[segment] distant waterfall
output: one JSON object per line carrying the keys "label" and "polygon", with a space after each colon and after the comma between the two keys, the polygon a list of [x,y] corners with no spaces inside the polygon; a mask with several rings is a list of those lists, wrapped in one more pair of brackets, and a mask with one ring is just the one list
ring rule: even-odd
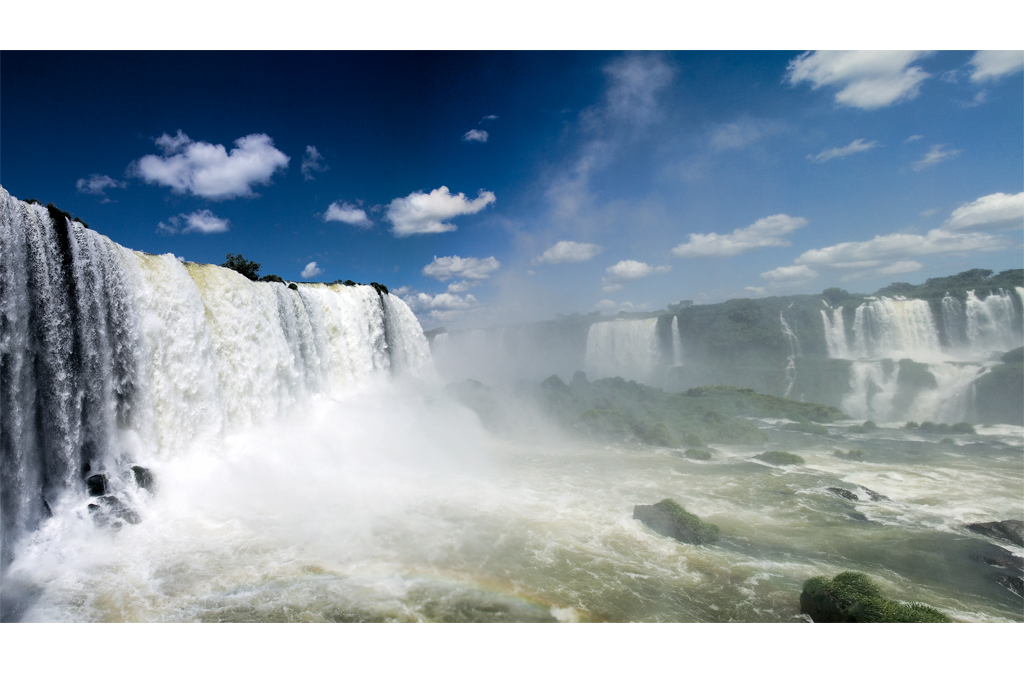
{"label": "distant waterfall", "polygon": [[674,316],[671,324],[672,354],[672,366],[678,367],[683,365],[683,349],[681,336],[679,326],[679,315]]}
{"label": "distant waterfall", "polygon": [[585,363],[587,374],[593,379],[617,376],[650,384],[655,378],[662,364],[660,345],[657,333],[657,317],[643,320],[617,320],[593,323],[589,330],[586,345]]}
{"label": "distant waterfall", "polygon": [[[841,307],[828,312],[821,310],[828,357],[854,360],[849,390],[842,403],[843,410],[854,417],[896,421],[892,400],[897,391],[898,366],[888,374],[882,364],[883,360],[899,361],[905,359],[926,363],[928,371],[939,384],[936,388],[919,392],[904,414],[912,419],[957,421],[970,419],[974,413],[973,382],[989,369],[982,365],[1004,352],[1020,346],[1024,341],[1019,325],[1020,318],[1011,293],[1002,289],[980,300],[974,291],[968,291],[965,303],[948,295],[941,302],[942,339],[929,302],[918,299],[871,298],[855,310],[851,344],[848,339]],[[1024,300],[1024,288],[1014,288],[1019,299]]]}
{"label": "distant waterfall", "polygon": [[113,489],[123,488],[128,466],[150,452],[169,454],[211,443],[226,433],[287,414],[314,396],[343,393],[358,383],[390,373],[430,377],[433,369],[429,348],[417,320],[404,301],[366,286],[303,284],[296,291],[280,283],[256,283],[222,267],[179,262],[171,255],[156,256],[129,250],[75,222],[52,222],[45,207],[19,202],[0,187],[0,472],[3,476],[0,504],[4,564],[10,559],[12,539],[33,528],[52,511],[85,497],[85,476],[106,473]]}
{"label": "distant waterfall", "polygon": [[[783,396],[788,398],[796,381],[796,359],[802,355],[799,340],[784,318],[783,311],[779,315],[783,334],[787,341],[790,353],[787,358],[787,362],[785,370],[785,377],[787,386]],[[791,308],[792,304],[788,307]]]}

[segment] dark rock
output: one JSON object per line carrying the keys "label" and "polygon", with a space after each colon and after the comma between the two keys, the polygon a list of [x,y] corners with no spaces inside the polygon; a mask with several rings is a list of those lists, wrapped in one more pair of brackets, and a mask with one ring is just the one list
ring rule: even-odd
{"label": "dark rock", "polygon": [[1019,597],[1024,597],[1024,579],[1018,576],[1003,575],[995,579],[998,583],[1006,588]]}
{"label": "dark rock", "polygon": [[653,530],[659,533],[687,543],[696,544],[712,543],[717,541],[720,535],[719,528],[715,525],[702,522],[698,517],[690,513],[672,499],[666,499],[654,505],[638,505],[634,507],[633,518],[639,520]]}
{"label": "dark rock", "polygon": [[155,481],[152,473],[148,468],[136,465],[131,468],[136,483],[139,487],[151,492],[154,492]]}
{"label": "dark rock", "polygon": [[107,477],[103,474],[95,474],[87,478],[86,483],[89,496],[95,497],[105,495],[107,492],[108,482]]}
{"label": "dark rock", "polygon": [[870,523],[870,520],[862,513],[854,511],[855,512],[849,512],[847,516],[851,519],[860,522],[866,523]]}
{"label": "dark rock", "polygon": [[826,490],[848,500],[855,501],[859,501],[859,497],[855,494],[849,490],[838,487],[827,487]]}
{"label": "dark rock", "polygon": [[99,497],[99,501],[108,506],[111,514],[121,519],[130,524],[137,524],[141,522],[141,517],[133,510],[122,502],[117,497],[110,495]]}
{"label": "dark rock", "polygon": [[878,493],[872,490],[865,487],[861,486],[861,489],[866,492],[872,501],[888,501],[891,499],[886,496]]}
{"label": "dark rock", "polygon": [[993,538],[998,539],[1005,540],[1019,546],[1024,546],[1024,522],[1017,520],[1003,520],[1005,521],[978,523],[968,524],[967,529],[973,532]]}

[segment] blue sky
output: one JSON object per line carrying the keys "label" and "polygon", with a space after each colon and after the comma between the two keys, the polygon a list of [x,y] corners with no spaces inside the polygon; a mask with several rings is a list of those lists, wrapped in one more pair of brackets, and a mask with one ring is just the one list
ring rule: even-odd
{"label": "blue sky", "polygon": [[978,267],[1000,270],[1021,267],[1024,222],[1024,52],[593,52],[6,52],[0,55],[0,184],[16,197],[52,201],[126,247],[216,264],[233,252],[262,263],[262,272],[299,280],[382,282],[405,297],[427,328],[490,325],[578,312],[656,309],[686,298],[705,304],[736,297],[810,293],[837,285],[852,291],[871,291],[895,281],[914,282]]}

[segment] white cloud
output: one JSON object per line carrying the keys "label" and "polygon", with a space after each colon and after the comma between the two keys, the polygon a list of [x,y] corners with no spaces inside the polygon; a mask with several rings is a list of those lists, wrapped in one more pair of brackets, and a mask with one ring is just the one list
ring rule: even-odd
{"label": "white cloud", "polygon": [[920,212],[920,216],[925,218],[930,217],[938,213],[940,209],[938,208],[931,208],[933,209],[928,209]]}
{"label": "white cloud", "polygon": [[795,260],[797,264],[821,264],[835,266],[847,263],[862,262],[865,267],[868,262],[876,263],[880,260],[912,256],[961,253],[973,251],[992,251],[1003,249],[1005,241],[989,235],[980,233],[961,233],[932,228],[926,235],[899,233],[877,236],[872,240],[860,242],[846,242],[820,249],[809,250],[801,255]]}
{"label": "white cloud", "polygon": [[779,267],[773,270],[761,273],[761,277],[774,282],[783,282],[803,280],[814,278],[818,276],[817,272],[805,265],[796,265],[785,267]]}
{"label": "white cloud", "polygon": [[337,221],[352,225],[361,228],[368,228],[373,226],[373,222],[368,217],[365,211],[352,204],[342,201],[336,201],[330,205],[324,216],[324,221]]}
{"label": "white cloud", "polygon": [[737,228],[730,234],[721,235],[716,233],[702,234],[690,234],[689,242],[681,244],[671,250],[675,256],[685,258],[710,257],[728,257],[737,255],[752,249],[763,247],[775,247],[792,245],[783,236],[807,224],[807,219],[800,217],[793,217],[783,214],[778,214],[760,219],[746,228]]}
{"label": "white cloud", "polygon": [[846,275],[841,278],[842,281],[848,281],[868,277],[882,277],[916,272],[924,266],[918,262],[911,260],[903,260],[884,267]]}
{"label": "white cloud", "polygon": [[471,280],[485,280],[500,267],[500,262],[493,256],[482,259],[472,257],[464,258],[454,255],[439,258],[435,256],[433,261],[422,269],[422,275],[434,278],[440,281],[446,281],[454,277]]}
{"label": "white cloud", "polygon": [[407,294],[403,299],[414,312],[420,312],[433,310],[454,311],[471,309],[478,305],[476,298],[470,294],[461,297],[447,292],[434,295],[422,292]]}
{"label": "white cloud", "polygon": [[472,129],[464,134],[462,137],[462,141],[475,141],[483,143],[486,143],[489,137],[489,133],[484,130]]}
{"label": "white cloud", "polygon": [[253,134],[234,140],[236,147],[228,153],[223,145],[215,145],[201,141],[193,141],[180,130],[174,138],[164,134],[154,142],[164,150],[165,156],[146,155],[132,164],[129,170],[148,182],[170,187],[173,192],[180,194],[188,193],[213,200],[231,199],[241,196],[253,196],[252,185],[269,183],[274,173],[286,167],[291,159],[273,146],[273,140],[265,134]]}
{"label": "white cloud", "polygon": [[913,164],[914,171],[919,171],[923,169],[934,165],[949,158],[959,154],[961,150],[950,150],[942,151],[943,145],[937,144],[931,146],[928,152],[919,160]]}
{"label": "white cloud", "polygon": [[462,192],[452,196],[445,185],[428,193],[415,192],[406,197],[395,198],[387,207],[385,216],[393,225],[392,231],[396,237],[405,237],[416,234],[439,233],[454,231],[458,227],[442,221],[459,215],[477,213],[489,204],[496,201],[495,193],[488,191],[480,190],[476,199],[468,200]]}
{"label": "white cloud", "polygon": [[310,279],[322,274],[323,270],[318,267],[315,261],[307,264],[300,274],[303,279]]}
{"label": "white cloud", "polygon": [[972,82],[979,83],[989,80],[997,80],[1004,76],[1014,73],[1024,68],[1024,51],[1016,50],[1003,51],[991,50],[977,51],[968,64],[974,71],[971,75]]}
{"label": "white cloud", "polygon": [[650,306],[646,303],[636,305],[628,301],[619,303],[609,299],[603,299],[596,303],[595,308],[600,311],[622,311],[631,312],[639,310],[647,310]]}
{"label": "white cloud", "polygon": [[116,180],[106,175],[92,174],[87,178],[81,178],[77,180],[76,185],[78,192],[103,197],[103,204],[111,201],[104,192],[109,188],[127,188],[127,183]]}
{"label": "white cloud", "polygon": [[196,232],[206,234],[227,232],[229,228],[229,220],[217,217],[208,209],[203,209],[187,215],[182,214],[168,218],[168,223],[160,222],[158,226],[158,231],[164,233],[171,234]]}
{"label": "white cloud", "polygon": [[832,159],[845,157],[856,153],[863,152],[878,146],[878,141],[873,141],[865,142],[865,139],[858,139],[843,147],[837,147],[826,150],[814,156],[808,154],[807,158],[814,162],[821,163]]}
{"label": "white cloud", "polygon": [[778,124],[764,121],[752,120],[742,120],[737,122],[721,124],[712,131],[710,142],[713,149],[718,150],[741,149],[764,137],[778,133],[780,129]]}
{"label": "white cloud", "polygon": [[668,265],[653,267],[645,263],[632,260],[624,260],[606,268],[606,272],[610,274],[610,280],[632,281],[643,278],[653,273],[663,273],[671,270],[671,266]]}
{"label": "white cloud", "polygon": [[463,280],[448,285],[447,290],[448,293],[463,293],[473,288],[477,287],[481,284],[479,281]]}
{"label": "white cloud", "polygon": [[620,283],[614,284],[605,285],[602,289],[604,292],[609,293],[617,291],[623,289],[624,285]]}
{"label": "white cloud", "polygon": [[916,134],[909,137],[905,140],[902,142],[907,143],[915,142],[924,138],[924,136],[922,135],[916,135]]}
{"label": "white cloud", "polygon": [[482,118],[479,123],[482,123],[486,121],[490,121],[497,120],[499,116],[491,114],[493,115],[487,115]]}
{"label": "white cloud", "polygon": [[532,265],[538,265],[546,263],[553,264],[583,262],[591,259],[603,251],[602,247],[596,244],[586,243],[580,243],[572,241],[560,241],[532,260]]}
{"label": "white cloud", "polygon": [[323,163],[323,157],[314,146],[311,145],[306,147],[305,155],[301,164],[301,171],[305,180],[314,180],[312,172],[324,172],[330,167]]}
{"label": "white cloud", "polygon": [[930,74],[911,64],[928,53],[919,51],[818,51],[805,53],[789,62],[788,79],[793,85],[808,81],[814,90],[826,85],[840,87],[834,98],[837,104],[868,110],[876,109],[916,97],[921,83]]}
{"label": "white cloud", "polygon": [[762,295],[766,294],[766,289],[763,287],[748,286],[743,289],[750,291],[756,295]]}
{"label": "white cloud", "polygon": [[1020,229],[1024,224],[1024,192],[1010,195],[1000,192],[982,197],[970,203],[956,208],[943,226],[944,229],[956,231],[986,229],[1000,230],[1011,229]]}
{"label": "white cloud", "polygon": [[408,286],[401,286],[401,287],[391,290],[390,293],[398,296],[403,296],[411,292],[411,288]]}
{"label": "white cloud", "polygon": [[658,55],[630,55],[615,61],[605,66],[604,71],[609,77],[610,85],[606,91],[606,113],[611,117],[627,121],[637,125],[645,125],[655,120],[659,115],[657,100],[658,93],[670,83],[673,76],[673,69]]}

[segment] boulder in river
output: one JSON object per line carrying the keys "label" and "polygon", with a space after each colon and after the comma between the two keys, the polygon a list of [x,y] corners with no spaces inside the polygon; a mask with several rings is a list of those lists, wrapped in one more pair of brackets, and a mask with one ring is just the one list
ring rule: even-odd
{"label": "boulder in river", "polygon": [[969,524],[967,527],[970,531],[993,538],[1008,541],[1019,546],[1024,546],[1024,521],[1012,520],[1008,520]]}
{"label": "boulder in river", "polygon": [[825,577],[813,577],[805,582],[800,598],[801,611],[809,615],[815,623],[858,622],[891,623],[914,622],[952,622],[949,617],[933,607],[919,603],[906,603],[892,600],[884,596],[880,588],[866,574],[848,571],[839,574],[830,580]]}
{"label": "boulder in river", "polygon": [[653,530],[664,535],[672,537],[683,542],[694,544],[716,543],[720,535],[719,528],[715,525],[702,522],[697,516],[690,513],[672,499],[666,499],[654,505],[638,505],[634,507],[633,518],[639,520]]}

